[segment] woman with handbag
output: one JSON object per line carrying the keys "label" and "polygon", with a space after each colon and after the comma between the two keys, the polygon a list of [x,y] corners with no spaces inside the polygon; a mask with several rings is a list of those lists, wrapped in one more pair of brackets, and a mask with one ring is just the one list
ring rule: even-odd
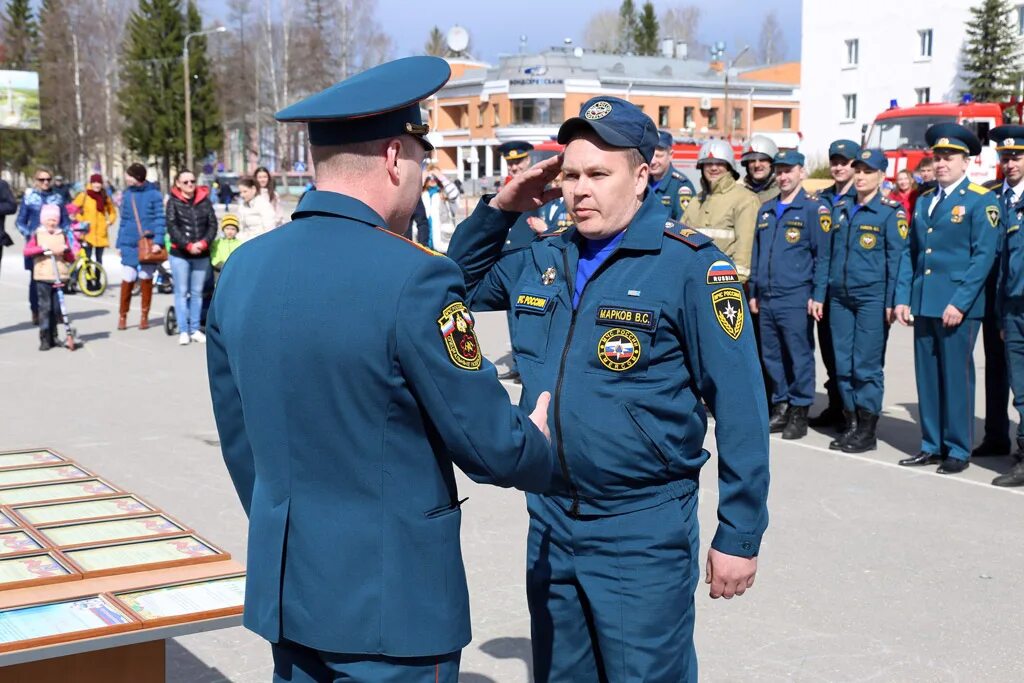
{"label": "woman with handbag", "polygon": [[202,307],[203,288],[210,271],[210,246],[217,234],[217,220],[208,187],[197,187],[195,175],[190,170],[180,170],[177,175],[166,206],[166,224],[170,242],[170,258],[173,277],[175,313],[179,326],[179,345],[187,345],[191,342],[205,342],[205,335],[199,330]]}
{"label": "woman with handbag", "polygon": [[158,187],[146,180],[146,167],[139,163],[133,163],[126,170],[126,186],[122,196],[120,211],[120,222],[116,246],[120,252],[122,268],[118,330],[126,329],[134,281],[140,279],[141,307],[140,330],[149,329],[148,318],[152,299],[153,279],[157,266],[168,258],[162,246],[165,234],[165,225],[162,195]]}

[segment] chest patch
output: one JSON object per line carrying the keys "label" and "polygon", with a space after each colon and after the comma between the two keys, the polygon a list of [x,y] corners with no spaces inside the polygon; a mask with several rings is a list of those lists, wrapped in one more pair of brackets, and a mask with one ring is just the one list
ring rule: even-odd
{"label": "chest patch", "polygon": [[866,232],[860,235],[859,242],[862,248],[867,249],[873,249],[877,243],[877,238],[875,234]]}
{"label": "chest patch", "polygon": [[547,297],[524,293],[517,296],[515,307],[518,310],[524,310],[536,312],[544,312],[547,308],[550,301],[550,297]]}
{"label": "chest patch", "polygon": [[600,306],[597,313],[597,323],[604,325],[620,325],[626,327],[631,327],[651,332],[655,330],[657,322],[654,311],[635,308],[630,308],[611,306]]}
{"label": "chest patch", "polygon": [[448,356],[455,366],[467,370],[479,370],[482,363],[482,355],[479,344],[474,328],[474,320],[463,302],[455,302],[444,308],[439,319],[438,323]]}
{"label": "chest patch", "polygon": [[801,232],[799,228],[795,227],[790,227],[786,229],[785,236],[787,242],[791,244],[798,242],[801,236]]}
{"label": "chest patch", "polygon": [[641,345],[638,337],[628,329],[620,328],[612,328],[600,338],[597,351],[598,358],[602,365],[610,370],[617,372],[622,372],[634,367],[639,360],[641,353]]}

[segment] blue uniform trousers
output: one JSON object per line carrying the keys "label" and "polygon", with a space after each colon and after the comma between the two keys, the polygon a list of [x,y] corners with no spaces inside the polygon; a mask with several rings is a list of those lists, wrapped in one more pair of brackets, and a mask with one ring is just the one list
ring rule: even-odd
{"label": "blue uniform trousers", "polygon": [[438,656],[407,658],[399,658],[377,655],[332,653],[320,651],[283,639],[272,645],[274,665],[273,683],[457,683],[458,679],[461,651]]}
{"label": "blue uniform trousers", "polygon": [[530,518],[527,565],[527,594],[530,610],[535,683],[623,683],[633,681],[676,683],[697,681],[697,660],[693,643],[694,593],[699,577],[699,534],[697,514],[697,492],[650,508],[612,516],[586,516],[574,519],[548,497],[528,495]]}
{"label": "blue uniform trousers", "polygon": [[958,327],[944,328],[940,317],[916,317],[914,323],[915,365],[922,435],[922,451],[943,455],[965,461],[969,459],[973,442],[975,396],[975,374],[973,351],[981,321],[974,319],[965,319]]}
{"label": "blue uniform trousers", "polygon": [[[1004,343],[1000,336],[998,317],[994,311],[986,311],[982,325],[983,347],[985,359],[985,414],[984,433],[985,439],[994,442],[1006,442],[1009,430],[1009,421],[1006,406],[1008,401],[1010,388]],[[997,268],[986,283],[986,302],[994,302],[997,297]]]}
{"label": "blue uniform trousers", "polygon": [[797,406],[809,406],[813,403],[815,394],[815,370],[813,320],[807,313],[807,297],[779,297],[761,296],[758,300],[762,359],[772,386],[771,403],[785,402]]}
{"label": "blue uniform trousers", "polygon": [[852,411],[858,408],[877,414],[881,412],[884,389],[884,361],[889,328],[884,319],[885,315],[883,296],[875,292],[833,293],[829,301],[832,338],[834,348],[838,388],[845,410]]}
{"label": "blue uniform trousers", "polygon": [[1017,437],[1024,437],[1024,299],[1011,299],[1006,302],[1003,318],[1005,338],[1006,364],[1009,370],[1009,382],[1013,392],[1013,404],[1019,415],[1019,422],[1017,430]]}
{"label": "blue uniform trousers", "polygon": [[836,363],[834,347],[832,336],[830,314],[830,297],[825,297],[822,319],[816,325],[818,347],[826,373],[827,378],[824,385],[828,398],[828,406],[840,407],[841,399],[838,388],[838,381],[836,377]]}

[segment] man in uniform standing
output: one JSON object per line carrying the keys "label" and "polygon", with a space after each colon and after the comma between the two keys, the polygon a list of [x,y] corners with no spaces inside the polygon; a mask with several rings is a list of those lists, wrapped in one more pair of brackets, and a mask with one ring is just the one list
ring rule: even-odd
{"label": "man in uniform standing", "polygon": [[[421,163],[430,147],[420,113],[420,101],[440,89],[451,73],[446,61],[433,57],[410,57],[376,67],[278,112],[278,121],[307,123],[318,188],[303,196],[290,223],[238,248],[223,270],[209,311],[207,353],[211,392],[223,456],[250,524],[244,625],[272,643],[276,681],[387,681],[419,683],[456,682],[461,648],[470,641],[468,597],[459,543],[461,513],[452,464],[478,481],[542,492],[556,489],[557,469],[548,439],[530,420],[546,431],[547,395],[537,393],[533,417],[512,406],[479,346],[460,271],[450,259],[397,235],[406,229],[421,189]],[[501,215],[483,219],[487,229],[508,230]],[[323,248],[343,241],[347,249]]]}
{"label": "man in uniform standing", "polygon": [[901,268],[895,315],[905,325],[914,315],[915,364],[922,434],[921,452],[899,462],[906,467],[941,463],[937,471],[944,474],[959,473],[968,467],[973,437],[975,380],[973,350],[985,306],[985,282],[991,270],[1000,243],[1003,224],[996,194],[970,181],[966,174],[970,158],[980,153],[982,145],[972,131],[956,123],[932,125],[926,132],[926,140],[933,150],[938,190],[920,196],[916,202],[911,232],[909,268]]}
{"label": "man in uniform standing", "polygon": [[658,130],[658,143],[650,164],[650,174],[649,181],[652,192],[658,197],[668,213],[668,217],[674,220],[679,220],[693,196],[695,192],[693,184],[680,172],[672,166],[672,153],[673,139],[672,134],[666,131]]}
{"label": "man in uniform standing", "polygon": [[740,160],[741,165],[745,168],[746,174],[743,180],[744,186],[758,196],[758,200],[762,204],[778,196],[780,192],[779,184],[775,178],[773,162],[779,151],[775,142],[763,135],[753,135],[744,147]]}
{"label": "man in uniform standing", "polygon": [[511,223],[518,211],[543,203],[543,186],[558,171],[559,157],[534,167],[533,195],[521,196],[510,186],[480,206],[455,232],[448,254],[466,274],[472,308],[515,311],[512,339],[523,380],[523,399],[528,406],[541,391],[554,390],[552,435],[567,487],[555,496],[529,496],[527,588],[531,613],[534,677],[540,683],[571,681],[697,681],[697,664],[693,647],[694,593],[699,576],[696,507],[699,469],[709,456],[702,446],[706,431],[705,400],[715,416],[719,470],[719,523],[706,564],[712,597],[741,595],[753,583],[760,541],[767,524],[768,449],[767,415],[748,311],[735,267],[703,234],[665,218],[660,200],[648,188],[648,165],[658,140],[655,124],[634,105],[613,96],[592,98],[559,129],[558,141],[565,144],[562,193],[576,226],[565,232],[534,241],[528,249],[502,253],[504,234],[498,216]]}

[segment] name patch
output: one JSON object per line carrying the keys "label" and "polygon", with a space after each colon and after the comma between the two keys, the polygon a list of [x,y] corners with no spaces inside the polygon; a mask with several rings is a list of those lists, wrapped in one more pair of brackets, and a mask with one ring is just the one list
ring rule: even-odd
{"label": "name patch", "polygon": [[526,310],[536,312],[544,312],[549,304],[550,298],[531,294],[520,294],[517,298],[515,306],[517,310]]}
{"label": "name patch", "polygon": [[600,306],[597,313],[597,324],[631,327],[651,332],[655,330],[657,322],[655,311],[633,308],[610,306]]}

